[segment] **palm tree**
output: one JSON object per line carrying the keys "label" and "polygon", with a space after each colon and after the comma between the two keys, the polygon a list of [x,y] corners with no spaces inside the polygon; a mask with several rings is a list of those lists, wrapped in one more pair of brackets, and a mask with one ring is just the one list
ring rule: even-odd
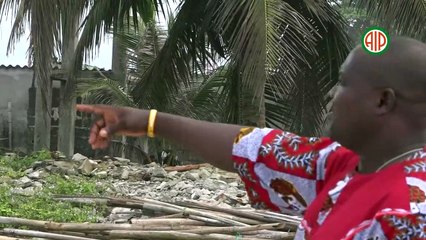
{"label": "palm tree", "polygon": [[[337,84],[339,67],[352,47],[352,43],[346,31],[348,25],[337,7],[341,1],[319,1],[267,0],[263,1],[247,0],[234,1],[202,0],[186,0],[181,2],[177,15],[168,37],[156,60],[152,63],[134,89],[132,95],[139,107],[163,109],[168,105],[168,94],[179,91],[182,86],[190,86],[195,74],[204,73],[206,69],[221,69],[221,83],[214,79],[213,90],[218,91],[212,105],[220,102],[224,115],[221,121],[243,124],[284,128],[305,135],[316,135],[321,132],[327,110],[330,90]],[[364,9],[367,15],[395,32],[418,38],[424,38],[425,20],[425,6],[422,0],[401,1],[393,0],[389,1],[351,0],[350,2],[360,11]],[[396,8],[387,7],[389,2]],[[416,21],[411,21],[409,16],[413,16]]]}
{"label": "palm tree", "polygon": [[[58,146],[58,150],[63,152],[69,156],[73,154],[74,148],[75,114],[74,107],[76,100],[73,94],[75,90],[76,78],[79,74],[84,58],[91,59],[93,50],[100,46],[101,42],[104,38],[104,34],[112,29],[115,32],[124,29],[128,29],[131,23],[137,25],[140,18],[144,22],[148,22],[152,20],[155,12],[158,12],[158,8],[163,8],[163,4],[161,0],[119,1],[97,0],[86,0],[84,4],[89,12],[82,23],[81,37],[74,49],[74,54],[69,58],[68,73],[69,74],[67,82],[63,87],[63,96],[61,100],[61,107],[63,114],[61,114]],[[113,71],[115,79],[125,80],[125,76],[122,71],[123,67],[123,60],[117,48],[117,39],[114,37],[113,50],[114,55],[113,62]]]}
{"label": "palm tree", "polygon": [[[236,1],[190,0],[186,0],[181,3],[174,23],[169,32],[169,36],[159,54],[133,90],[133,96],[139,106],[145,108],[154,107],[161,110],[167,106],[168,99],[163,97],[177,91],[183,86],[189,86],[195,74],[204,73],[206,69],[222,69],[220,87],[215,87],[219,94],[223,110],[223,121],[249,125],[285,127],[298,132],[309,134],[318,132],[324,116],[326,101],[325,95],[337,82],[338,68],[351,47],[345,30],[345,24],[337,10],[327,3],[273,0],[267,1],[242,0]],[[212,103],[216,104],[218,100],[216,97]]]}
{"label": "palm tree", "polygon": [[[140,54],[129,54],[127,68],[135,80],[124,96],[118,87],[108,86],[113,82],[90,83],[92,88],[99,90],[97,100],[116,94],[116,105],[136,105],[142,108],[156,108],[160,110],[207,120],[245,124],[256,124],[288,129],[305,135],[316,135],[321,133],[330,91],[337,83],[339,67],[351,47],[351,43],[346,32],[348,25],[340,15],[341,7],[336,3],[301,3],[293,1],[266,1],[262,3],[251,1],[227,2],[206,0],[202,1],[186,0],[181,3],[176,17],[170,27],[169,35],[162,48],[156,47]],[[148,37],[122,35],[121,41],[126,45],[125,49],[135,49],[136,44]],[[345,9],[362,6],[354,4],[349,5],[345,2]],[[424,26],[418,25],[411,34],[415,34]],[[105,90],[111,91],[109,95],[105,95]],[[131,50],[134,53],[140,50]]]}
{"label": "palm tree", "polygon": [[423,0],[408,0],[404,1],[392,0],[379,0],[375,1],[369,0],[347,0],[347,5],[356,9],[360,12],[365,12],[368,18],[374,22],[372,23],[387,29],[392,34],[403,35],[417,39],[422,41],[426,41],[426,2]]}
{"label": "palm tree", "polygon": [[[75,76],[79,74],[83,61],[82,57],[85,50],[90,50],[99,45],[105,30],[109,30],[114,24],[117,29],[126,27],[126,23],[132,21],[137,22],[140,16],[144,21],[151,21],[158,6],[163,6],[161,0],[125,1],[91,0],[11,0],[1,0],[0,7],[2,16],[11,12],[15,20],[11,34],[8,48],[10,53],[16,41],[23,35],[26,25],[30,23],[30,56],[34,63],[34,70],[37,81],[36,116],[34,138],[34,150],[39,150],[43,148],[50,148],[50,117],[51,107],[52,85],[50,78],[51,72],[51,60],[62,53],[62,60],[67,81],[61,88],[62,95],[60,106],[60,122],[58,148],[67,155],[71,155],[74,147],[74,129],[75,115],[74,108],[75,100],[71,97],[75,87]],[[76,47],[79,24],[83,24],[81,40]],[[83,23],[79,20],[89,11]],[[77,59],[76,65],[73,60]]]}
{"label": "palm tree", "polygon": [[[126,82],[119,79],[111,79],[106,76],[98,79],[78,79],[77,86],[76,96],[82,96],[84,101],[88,103],[108,104],[124,106],[137,107],[132,95],[136,83],[156,58],[159,51],[164,44],[167,34],[159,25],[154,22],[146,24],[142,23],[138,26],[139,30],[135,31],[136,26],[131,25],[131,29],[122,30],[115,33],[115,38],[121,44],[117,47],[122,50],[121,54],[124,60],[124,64],[126,71]],[[217,112],[213,112],[210,106],[199,100],[197,98],[201,89],[201,84],[204,78],[194,79],[194,84],[187,88],[182,88],[177,92],[168,96],[169,102],[164,111],[196,118],[204,117],[210,115],[213,119],[217,119]],[[168,148],[165,142],[156,140],[148,142],[148,138],[140,138],[138,139],[131,139],[132,144],[128,144],[124,141],[116,144],[121,144],[120,150],[123,156],[125,152],[133,152],[128,149],[137,148],[135,149],[143,148],[143,152],[154,154],[160,149]],[[114,149],[114,143],[112,149],[114,156],[117,152]]]}
{"label": "palm tree", "polygon": [[25,28],[29,26],[31,32],[30,37],[29,55],[31,61],[34,65],[34,74],[37,81],[36,116],[34,134],[34,149],[37,150],[50,147],[50,128],[51,122],[50,117],[52,90],[52,84],[50,78],[52,61],[55,57],[55,53],[60,37],[60,5],[58,1],[46,0],[33,1],[27,0],[2,0],[0,3],[0,12],[2,17],[11,13],[15,19],[9,41],[8,48],[8,53],[12,52],[13,46],[25,32]]}

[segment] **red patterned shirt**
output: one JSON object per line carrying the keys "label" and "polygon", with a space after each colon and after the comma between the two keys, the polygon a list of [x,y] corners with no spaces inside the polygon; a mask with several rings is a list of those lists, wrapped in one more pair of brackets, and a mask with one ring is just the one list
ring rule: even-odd
{"label": "red patterned shirt", "polygon": [[399,239],[410,240],[426,239],[426,147],[410,154],[405,161],[393,164],[376,173],[364,174],[355,172],[359,159],[356,154],[327,138],[303,137],[288,132],[264,128],[243,128],[236,139],[233,148],[233,155],[234,165],[245,185],[250,201],[255,208],[260,208],[303,216],[303,220],[296,234],[296,240],[306,239],[313,240],[377,240]]}

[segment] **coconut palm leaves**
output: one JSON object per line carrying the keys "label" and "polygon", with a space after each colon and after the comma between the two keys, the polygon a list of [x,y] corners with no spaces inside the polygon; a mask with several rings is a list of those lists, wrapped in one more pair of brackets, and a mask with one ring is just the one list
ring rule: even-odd
{"label": "coconut palm leaves", "polygon": [[421,40],[426,40],[426,1],[422,0],[407,0],[403,1],[395,0],[379,0],[375,1],[367,0],[350,0],[350,3],[360,10],[365,10],[370,18],[374,19],[381,26],[391,32],[408,36]]}
{"label": "coconut palm leaves", "polygon": [[[137,32],[133,29],[117,32],[116,36],[119,40],[120,48],[124,50],[126,56],[127,84],[128,90],[126,91],[122,81],[120,79],[116,80],[110,79],[105,76],[101,79],[79,79],[77,86],[77,95],[84,97],[86,102],[109,104],[135,107],[135,103],[132,90],[137,84],[139,78],[144,75],[148,68],[156,58],[159,51],[164,44],[167,34],[161,27],[152,22],[146,25],[142,23],[138,26],[141,30]],[[216,119],[218,115],[214,115],[211,108],[211,102],[206,101],[201,90],[205,86],[202,84],[204,81],[203,75],[198,78],[194,79],[188,87],[181,87],[179,90],[168,95],[168,105],[166,105],[164,111],[196,118],[201,118],[210,115],[212,119]],[[132,28],[136,26],[132,25]]]}
{"label": "coconut palm leaves", "polygon": [[125,63],[127,74],[126,82],[121,79],[111,79],[101,73],[104,78],[94,79],[79,79],[77,86],[77,95],[85,97],[88,102],[118,105],[124,106],[137,107],[131,95],[131,93],[136,81],[140,76],[154,60],[158,51],[164,43],[166,33],[160,29],[156,27],[155,23],[151,22],[146,25],[142,21],[135,24],[130,22],[129,29],[120,29],[114,33],[117,38],[119,43],[119,48],[122,49],[125,56]]}
{"label": "coconut palm leaves", "polygon": [[[154,14],[158,6],[163,6],[161,0],[141,0],[135,1],[121,0],[117,1],[101,0],[87,0],[90,6],[90,10],[83,22],[82,27],[82,32],[76,53],[77,53],[76,59],[81,59],[85,58],[87,60],[92,58],[94,51],[102,43],[105,34],[112,30],[117,31],[124,28],[129,28],[131,24],[138,26],[140,17],[143,19],[145,23],[153,20]],[[84,61],[78,61],[80,64]]]}
{"label": "coconut palm leaves", "polygon": [[123,106],[136,107],[132,98],[125,90],[120,81],[110,79],[105,77],[100,79],[80,79],[77,88],[76,95],[84,98],[86,102],[91,103],[112,105]]}
{"label": "coconut palm leaves", "polygon": [[211,46],[220,46],[220,42],[218,38],[206,38],[206,34],[209,35],[218,36],[208,28],[210,24],[206,19],[206,15],[210,15],[206,8],[206,0],[188,0],[182,2],[174,22],[170,28],[168,37],[155,60],[143,75],[134,90],[135,99],[140,107],[147,108],[155,107],[161,110],[167,105],[168,97],[171,93],[179,90],[181,86],[189,86],[192,78],[197,71],[203,73],[207,65],[212,62],[215,48],[211,48]]}
{"label": "coconut palm leaves", "polygon": [[[265,1],[243,0],[237,1],[187,0],[182,2],[165,44],[156,59],[136,86],[133,95],[139,106],[144,108],[155,107],[162,110],[167,106],[168,96],[182,87],[189,85],[196,74],[209,72],[217,67],[215,63],[222,63],[221,73],[212,73],[216,78],[209,77],[196,101],[208,103],[221,109],[221,121],[245,124],[256,124],[262,117],[262,108],[266,107],[266,122],[268,126],[289,127],[302,133],[315,133],[319,129],[323,118],[327,91],[337,82],[337,70],[349,50],[348,39],[344,31],[344,24],[337,11],[327,3],[318,3],[314,1],[293,1],[271,0]],[[312,121],[306,122],[305,118],[314,116]],[[222,60],[218,60],[217,56],[223,56]]]}

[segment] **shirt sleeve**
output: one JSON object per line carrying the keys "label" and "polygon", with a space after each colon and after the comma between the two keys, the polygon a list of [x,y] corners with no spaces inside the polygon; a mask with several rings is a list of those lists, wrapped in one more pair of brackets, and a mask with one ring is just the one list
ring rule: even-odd
{"label": "shirt sleeve", "polygon": [[385,209],[378,212],[372,220],[365,221],[356,228],[352,229],[343,240],[362,240],[369,239],[380,240],[403,239],[426,239],[426,215],[423,213],[415,213],[400,209]]}
{"label": "shirt sleeve", "polygon": [[[234,142],[233,149],[233,156],[234,166],[245,185],[246,190],[253,207],[265,209],[298,215],[303,215],[306,208],[315,198],[333,172],[346,171],[352,161],[344,161],[352,158],[356,155],[328,138],[302,137],[289,132],[266,128],[242,128]],[[336,164],[338,160],[342,164]]]}

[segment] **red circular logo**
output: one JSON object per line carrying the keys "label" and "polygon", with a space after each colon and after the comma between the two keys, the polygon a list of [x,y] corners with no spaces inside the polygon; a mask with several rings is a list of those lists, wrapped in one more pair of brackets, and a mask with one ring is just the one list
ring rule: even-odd
{"label": "red circular logo", "polygon": [[374,29],[369,29],[364,35],[362,40],[362,44],[365,50],[372,54],[380,54],[384,52],[387,49],[389,41],[389,38],[384,30],[376,28],[372,28]]}

